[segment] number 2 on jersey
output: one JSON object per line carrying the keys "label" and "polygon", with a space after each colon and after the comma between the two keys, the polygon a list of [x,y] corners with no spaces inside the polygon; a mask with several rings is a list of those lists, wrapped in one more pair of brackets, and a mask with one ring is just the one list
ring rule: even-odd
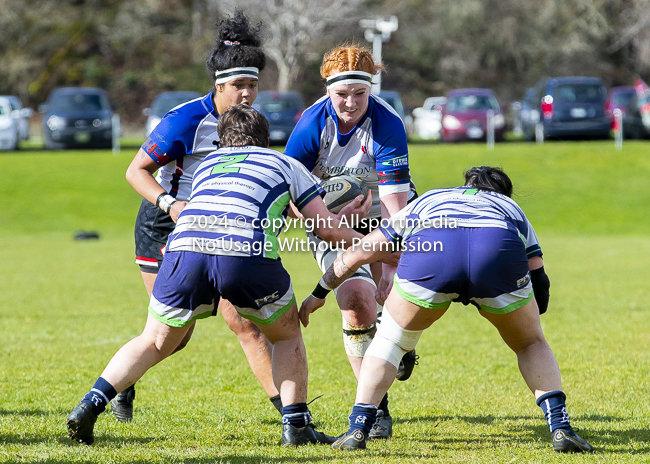
{"label": "number 2 on jersey", "polygon": [[240,170],[240,168],[233,168],[227,167],[233,164],[245,160],[249,155],[235,155],[233,156],[225,157],[211,170],[211,175],[216,174],[238,173]]}

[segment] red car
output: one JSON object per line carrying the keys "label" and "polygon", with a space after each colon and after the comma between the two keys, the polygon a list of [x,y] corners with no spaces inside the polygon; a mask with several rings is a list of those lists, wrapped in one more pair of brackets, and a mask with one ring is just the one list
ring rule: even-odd
{"label": "red car", "polygon": [[505,127],[504,115],[492,90],[486,89],[470,88],[472,89],[459,89],[451,91],[447,94],[447,102],[442,111],[442,122],[441,141],[446,142],[473,141],[485,141],[487,137],[487,119],[488,111],[492,110],[494,123],[495,141],[502,141]]}
{"label": "red car", "polygon": [[619,87],[612,87],[609,92],[605,105],[605,113],[612,118],[612,128],[614,128],[615,122],[613,116],[614,109],[620,109],[624,119],[631,101],[636,97],[636,92],[634,86],[621,86]]}

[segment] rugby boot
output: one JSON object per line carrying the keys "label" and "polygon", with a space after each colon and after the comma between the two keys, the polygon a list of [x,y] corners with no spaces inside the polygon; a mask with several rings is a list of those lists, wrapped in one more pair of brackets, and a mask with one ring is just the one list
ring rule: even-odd
{"label": "rugby boot", "polygon": [[566,430],[560,429],[553,432],[553,449],[557,452],[567,453],[569,452],[580,453],[585,452],[590,453],[594,451],[594,447],[585,440],[576,434],[571,430]]}
{"label": "rugby boot", "polygon": [[283,425],[281,444],[285,446],[298,446],[310,443],[315,444],[332,444],[336,439],[336,437],[330,436],[315,430],[314,424],[309,424],[304,427],[299,428],[287,423]]}
{"label": "rugby boot", "polygon": [[98,416],[93,412],[92,407],[89,403],[83,402],[76,406],[68,416],[67,421],[68,437],[75,441],[89,445],[93,444],[94,440],[94,426]]}
{"label": "rugby boot", "polygon": [[376,421],[373,425],[367,438],[370,439],[386,439],[392,437],[392,431],[393,423],[391,415],[386,415],[384,410],[377,410]]}
{"label": "rugby boot", "polygon": [[409,379],[413,371],[415,366],[419,364],[419,356],[416,354],[415,349],[406,353],[401,360],[397,370],[396,379],[399,381],[405,381]]}
{"label": "rugby boot", "polygon": [[120,392],[110,403],[112,412],[118,421],[123,422],[128,422],[132,421],[133,415],[133,404],[135,397],[135,389],[133,385]]}
{"label": "rugby boot", "polygon": [[355,430],[353,431],[349,431],[339,436],[336,440],[331,446],[332,449],[339,450],[349,450],[366,449],[366,442],[367,438],[363,430]]}

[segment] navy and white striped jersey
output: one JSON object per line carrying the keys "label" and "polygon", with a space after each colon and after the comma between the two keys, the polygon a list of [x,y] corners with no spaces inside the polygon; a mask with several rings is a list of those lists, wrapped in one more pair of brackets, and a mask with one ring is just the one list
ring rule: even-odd
{"label": "navy and white striped jersey", "polygon": [[458,188],[439,189],[428,191],[387,220],[379,227],[389,240],[398,243],[403,241],[420,230],[427,228],[480,227],[493,227],[509,229],[517,233],[525,244],[528,258],[543,255],[535,231],[522,210],[513,199],[501,194],[468,187],[456,187]]}
{"label": "navy and white striped jersey", "polygon": [[190,195],[192,178],[195,171],[206,155],[215,151],[218,147],[219,138],[217,133],[218,115],[213,104],[213,93],[203,96],[175,107],[166,114],[141,147],[155,162],[161,166],[156,176],[158,183],[171,195],[180,200],[188,200]]}
{"label": "navy and white striped jersey", "polygon": [[222,148],[206,157],[195,172],[192,184],[192,191],[189,203],[181,213],[175,228],[169,238],[166,251],[191,251],[209,254],[235,256],[258,256],[274,259],[278,258],[278,236],[283,227],[290,199],[300,210],[316,197],[324,193],[310,173],[299,162],[276,151],[264,148],[248,146]]}
{"label": "navy and white striped jersey", "polygon": [[372,192],[373,204],[368,217],[376,218],[381,217],[380,197],[393,193],[412,191],[409,198],[416,194],[410,180],[407,140],[404,125],[397,113],[383,99],[370,94],[368,109],[363,117],[352,131],[345,135],[338,133],[338,119],[334,108],[329,97],[325,96],[315,103],[304,112],[292,133],[285,150],[285,154],[299,161],[318,178],[323,179],[341,175],[349,175],[360,178],[366,183]]}

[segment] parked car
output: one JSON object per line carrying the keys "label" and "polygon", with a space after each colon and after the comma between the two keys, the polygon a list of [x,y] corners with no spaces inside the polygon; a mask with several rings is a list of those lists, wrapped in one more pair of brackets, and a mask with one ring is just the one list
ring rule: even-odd
{"label": "parked car", "polygon": [[11,105],[8,99],[4,97],[0,97],[0,150],[16,150],[18,147],[18,142],[19,138],[18,133],[18,128],[16,123],[16,119],[12,116],[12,110]]}
{"label": "parked car", "polygon": [[540,113],[539,106],[537,103],[535,95],[535,88],[528,88],[521,100],[520,118],[523,135],[526,141],[532,141],[535,137],[535,126],[540,120]]}
{"label": "parked car", "polygon": [[158,94],[154,99],[150,107],[146,108],[141,112],[148,117],[145,127],[145,135],[147,138],[164,116],[172,109],[191,100],[202,97],[201,93],[193,91],[171,91]]}
{"label": "parked car", "polygon": [[19,140],[28,140],[30,137],[30,130],[28,118],[33,117],[33,110],[30,108],[23,108],[21,99],[18,96],[4,95],[0,96],[5,98],[9,101],[12,111],[12,116],[15,119],[18,131]]}
{"label": "parked car", "polygon": [[84,148],[112,148],[113,126],[112,120],[113,110],[109,102],[105,91],[99,88],[69,87],[57,89],[51,92],[46,103],[39,108],[43,115],[43,129],[45,149]]}
{"label": "parked car", "polygon": [[405,126],[407,133],[410,133],[412,130],[413,120],[411,116],[406,114],[400,93],[396,91],[387,90],[383,90],[379,92],[378,96],[385,101],[395,110],[402,120]]}
{"label": "parked car", "polygon": [[612,119],[614,110],[619,109],[624,113],[627,111],[631,102],[636,96],[636,89],[632,86],[621,86],[617,87],[612,87],[608,93],[605,103],[605,111]]}
{"label": "parked car", "polygon": [[472,88],[452,90],[447,95],[447,103],[442,110],[442,124],[441,141],[446,142],[473,141],[487,140],[487,121],[488,111],[493,111],[495,137],[495,141],[502,141],[504,137],[505,120],[495,95],[490,89],[483,89]]}
{"label": "parked car", "polygon": [[422,107],[415,108],[413,111],[413,134],[418,137],[424,139],[439,139],[442,126],[441,122],[442,118],[442,110],[447,101],[446,97],[442,96],[430,97],[426,99]]}
{"label": "parked car", "polygon": [[297,91],[288,91],[284,92],[274,91],[260,91],[253,105],[256,110],[265,115],[269,122],[270,138],[270,143],[279,145],[284,144],[288,141],[289,137],[305,108],[302,98]]}
{"label": "parked car", "polygon": [[[578,137],[605,138],[610,137],[611,123],[611,117],[605,112],[605,104],[607,97],[607,91],[601,79],[592,77],[560,77],[543,79],[535,86],[534,101],[534,109],[539,111],[544,138],[574,138]],[[535,133],[535,123],[531,120],[523,131],[528,134]]]}
{"label": "parked car", "polygon": [[624,138],[639,139],[650,138],[650,94],[639,99],[636,92],[623,112],[623,130]]}

